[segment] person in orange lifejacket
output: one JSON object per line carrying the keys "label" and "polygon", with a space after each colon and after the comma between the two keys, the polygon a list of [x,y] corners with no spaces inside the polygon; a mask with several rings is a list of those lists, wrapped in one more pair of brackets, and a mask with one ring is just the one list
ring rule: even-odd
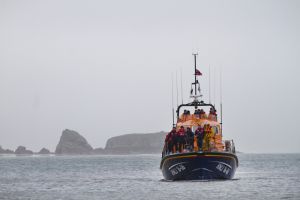
{"label": "person in orange lifejacket", "polygon": [[210,110],[209,115],[210,113],[211,118],[216,121],[217,119],[217,114],[215,109],[211,107]]}
{"label": "person in orange lifejacket", "polygon": [[204,133],[204,128],[200,126],[196,129],[195,134],[195,135],[197,139],[198,150],[201,151],[202,151],[203,142],[205,131]]}
{"label": "person in orange lifejacket", "polygon": [[217,112],[218,111],[214,110],[214,116],[216,122],[217,120]]}
{"label": "person in orange lifejacket", "polygon": [[211,128],[210,124],[205,124],[204,127],[204,138],[206,146],[204,147],[209,151],[211,151],[212,146],[210,144],[212,137],[212,126]]}
{"label": "person in orange lifejacket", "polygon": [[181,126],[177,133],[178,143],[178,149],[180,153],[182,152],[184,144],[185,144],[185,137],[186,133],[184,128],[185,127]]}
{"label": "person in orange lifejacket", "polygon": [[206,114],[204,110],[202,109],[200,109],[199,114],[200,114],[200,118],[205,118]]}
{"label": "person in orange lifejacket", "polygon": [[171,131],[166,135],[165,141],[167,149],[167,153],[171,153],[173,151],[173,147],[175,143],[174,142],[176,135],[176,127],[173,127]]}

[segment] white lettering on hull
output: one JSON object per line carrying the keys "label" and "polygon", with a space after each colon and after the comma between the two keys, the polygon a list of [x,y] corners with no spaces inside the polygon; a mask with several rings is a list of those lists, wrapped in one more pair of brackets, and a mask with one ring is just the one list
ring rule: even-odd
{"label": "white lettering on hull", "polygon": [[216,167],[216,169],[225,174],[228,175],[231,169],[227,166],[221,163],[219,163]]}
{"label": "white lettering on hull", "polygon": [[177,175],[177,174],[182,172],[187,169],[186,168],[183,164],[178,164],[171,169],[169,168],[172,175],[173,176]]}

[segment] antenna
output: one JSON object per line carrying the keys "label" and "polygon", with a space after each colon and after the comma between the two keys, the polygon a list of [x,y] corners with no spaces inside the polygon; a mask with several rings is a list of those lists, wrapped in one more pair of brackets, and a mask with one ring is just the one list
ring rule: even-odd
{"label": "antenna", "polygon": [[176,98],[177,108],[178,106],[178,83],[177,74],[177,70],[176,73]]}
{"label": "antenna", "polygon": [[172,118],[173,122],[172,120],[173,126],[174,127],[175,126],[174,119],[174,96],[173,92],[174,94],[173,80],[173,72],[172,74],[172,79],[171,77],[172,81]]}
{"label": "antenna", "polygon": [[215,98],[216,94],[215,96],[216,90],[216,69],[214,66],[214,71],[213,76],[214,78],[213,83],[214,81],[213,88],[213,103],[215,107],[215,101],[216,103]]}
{"label": "antenna", "polygon": [[211,69],[209,64],[209,104],[211,104],[211,74],[210,76]]}
{"label": "antenna", "polygon": [[221,123],[220,121],[221,127],[221,137],[222,135],[223,128],[222,113],[223,113],[222,110],[222,68],[220,68],[220,111]]}
{"label": "antenna", "polygon": [[183,94],[182,81],[182,68],[180,68],[181,82],[181,102],[183,105]]}

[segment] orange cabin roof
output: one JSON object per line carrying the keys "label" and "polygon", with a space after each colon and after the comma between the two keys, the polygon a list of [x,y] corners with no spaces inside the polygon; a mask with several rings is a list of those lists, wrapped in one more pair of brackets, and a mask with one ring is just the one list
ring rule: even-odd
{"label": "orange cabin roof", "polygon": [[216,126],[221,124],[215,120],[217,119],[213,116],[209,115],[208,118],[206,114],[204,114],[200,117],[193,114],[189,115],[186,115],[182,114],[179,119],[177,123],[177,126],[183,126],[188,127],[197,126],[201,125],[202,126],[205,124],[210,124],[212,126]]}

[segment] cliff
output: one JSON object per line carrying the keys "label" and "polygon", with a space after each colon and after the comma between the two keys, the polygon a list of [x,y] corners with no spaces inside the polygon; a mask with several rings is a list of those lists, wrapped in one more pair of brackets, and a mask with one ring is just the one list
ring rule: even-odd
{"label": "cliff", "polygon": [[93,150],[93,149],[88,143],[86,139],[78,133],[72,130],[69,130],[67,129],[63,131],[58,144],[55,151],[55,154],[91,154]]}
{"label": "cliff", "polygon": [[159,132],[159,133],[137,134],[129,134],[113,137],[108,140],[106,144],[105,151],[105,153],[112,154],[135,154],[144,153],[148,154],[155,153],[161,153],[164,143],[164,141],[166,133],[164,132]]}

